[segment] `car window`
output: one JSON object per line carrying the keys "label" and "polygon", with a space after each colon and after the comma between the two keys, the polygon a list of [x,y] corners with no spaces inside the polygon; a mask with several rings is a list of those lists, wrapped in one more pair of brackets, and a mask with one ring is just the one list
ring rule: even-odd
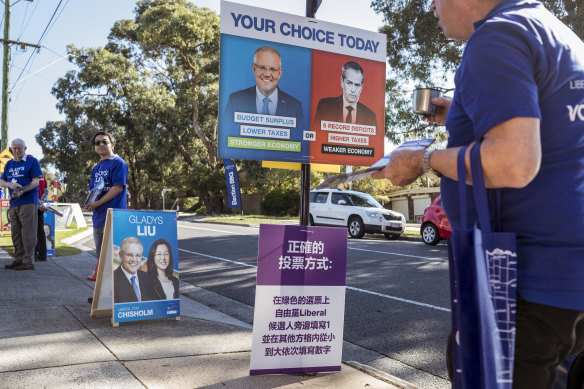
{"label": "car window", "polygon": [[326,203],[328,197],[328,193],[326,192],[324,193],[317,193],[316,195],[316,199],[315,203]]}
{"label": "car window", "polygon": [[347,199],[344,194],[340,193],[332,193],[331,203],[334,204],[339,204],[337,203],[341,200],[344,200],[346,204],[350,204],[350,203]]}
{"label": "car window", "polygon": [[317,193],[315,192],[310,192],[309,198],[309,202],[311,202],[311,203],[315,202]]}
{"label": "car window", "polygon": [[350,194],[348,195],[355,206],[362,207],[371,207],[382,208],[381,204],[378,203],[373,197],[365,193],[361,195],[354,194]]}

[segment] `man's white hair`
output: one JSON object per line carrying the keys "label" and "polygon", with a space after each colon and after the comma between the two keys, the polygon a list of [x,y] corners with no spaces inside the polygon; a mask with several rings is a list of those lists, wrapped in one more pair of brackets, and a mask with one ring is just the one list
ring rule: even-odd
{"label": "man's white hair", "polygon": [[20,138],[15,138],[14,140],[13,138],[11,145],[15,144],[16,142],[16,144],[20,144],[24,147],[26,147],[25,141]]}

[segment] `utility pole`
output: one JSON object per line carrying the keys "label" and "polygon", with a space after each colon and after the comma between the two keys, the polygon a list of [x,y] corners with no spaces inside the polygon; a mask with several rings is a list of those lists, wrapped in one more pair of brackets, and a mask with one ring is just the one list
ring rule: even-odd
{"label": "utility pole", "polygon": [[4,0],[5,4],[4,29],[3,66],[2,89],[2,108],[1,121],[2,121],[0,137],[0,150],[5,150],[7,146],[8,121],[9,79],[10,48],[8,41],[10,38],[10,0]]}
{"label": "utility pole", "polygon": [[10,0],[4,0],[5,7],[4,24],[4,38],[0,40],[3,44],[3,57],[2,92],[2,103],[0,141],[0,151],[5,150],[8,144],[8,116],[9,94],[9,76],[10,54],[10,44],[17,44],[23,49],[27,46],[33,47],[39,49],[39,45],[24,43],[10,40],[10,22],[11,14],[10,10],[11,4]]}

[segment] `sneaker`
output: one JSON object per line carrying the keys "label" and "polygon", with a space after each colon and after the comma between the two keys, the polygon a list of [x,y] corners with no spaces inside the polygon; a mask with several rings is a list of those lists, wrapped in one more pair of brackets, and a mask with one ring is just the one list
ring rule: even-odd
{"label": "sneaker", "polygon": [[15,270],[34,270],[35,268],[34,264],[27,264],[21,263],[14,267]]}
{"label": "sneaker", "polygon": [[96,281],[96,276],[92,275],[90,276],[89,276],[86,278],[90,281]]}
{"label": "sneaker", "polygon": [[20,263],[15,261],[12,262],[12,263],[5,265],[5,269],[13,269],[19,265],[20,265]]}

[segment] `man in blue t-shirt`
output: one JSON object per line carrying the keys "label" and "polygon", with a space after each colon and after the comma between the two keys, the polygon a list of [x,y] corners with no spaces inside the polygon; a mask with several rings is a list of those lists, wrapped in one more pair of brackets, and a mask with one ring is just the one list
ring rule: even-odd
{"label": "man in blue t-shirt", "polygon": [[128,170],[127,165],[123,159],[114,153],[115,139],[108,131],[98,131],[91,137],[91,142],[96,152],[101,158],[100,162],[92,169],[91,177],[89,187],[90,192],[96,195],[96,199],[85,204],[86,209],[93,212],[93,234],[96,251],[96,255],[98,259],[94,272],[88,279],[92,281],[96,280],[97,271],[101,250],[107,210],[108,208],[123,209],[127,209],[126,188],[126,183]]}
{"label": "man in blue t-shirt", "polygon": [[12,141],[11,147],[14,158],[8,161],[0,178],[0,186],[9,188],[10,200],[10,206],[8,213],[11,225],[11,232],[14,249],[14,260],[11,264],[5,265],[5,269],[26,270],[34,270],[34,258],[37,235],[37,223],[39,198],[37,189],[42,173],[38,159],[26,154],[26,143],[21,139],[17,138]]}
{"label": "man in blue t-shirt", "polygon": [[[376,178],[388,178],[395,185],[407,185],[423,173],[435,171],[442,175],[441,192],[448,218],[453,226],[462,228],[457,189],[457,155],[460,148],[480,141],[482,164],[486,184],[492,201],[498,194],[500,210],[495,216],[500,222],[502,231],[517,233],[518,275],[518,292],[514,388],[549,388],[553,385],[556,368],[567,356],[584,350],[584,43],[567,27],[535,0],[434,0],[431,7],[446,37],[468,41],[455,78],[456,88],[453,99],[440,98],[431,101],[440,108],[438,114],[424,119],[432,123],[445,124],[449,136],[447,149],[422,152],[400,152],[393,154],[389,165]],[[476,213],[469,200],[468,215],[472,218]],[[469,176],[469,148],[466,155],[467,181]]]}

